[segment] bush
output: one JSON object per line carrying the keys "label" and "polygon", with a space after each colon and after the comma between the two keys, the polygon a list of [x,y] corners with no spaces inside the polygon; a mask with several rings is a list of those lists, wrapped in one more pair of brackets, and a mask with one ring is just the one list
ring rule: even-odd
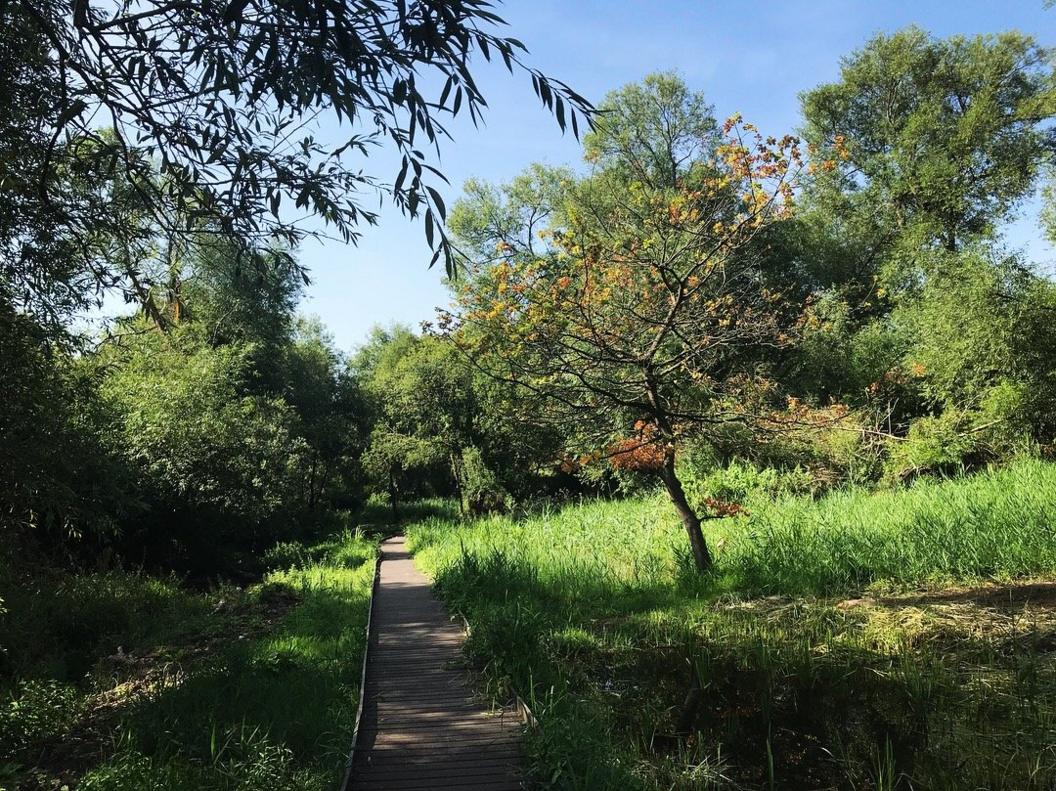
{"label": "bush", "polygon": [[120,571],[85,574],[49,572],[25,572],[16,576],[9,571],[0,578],[0,596],[7,600],[8,612],[0,616],[0,644],[5,649],[0,656],[0,671],[15,677],[29,673],[47,673],[57,679],[79,682],[90,672],[99,657],[113,655],[120,647],[130,651],[141,643],[170,638],[177,632],[193,627],[195,619],[208,614],[209,601],[205,596],[195,595],[181,586],[175,577],[160,578]]}
{"label": "bush", "polygon": [[135,347],[111,354],[120,357],[104,381],[103,392],[115,415],[115,429],[121,449],[140,477],[140,498],[150,506],[150,518],[138,520],[133,544],[150,548],[160,558],[183,567],[210,571],[231,562],[222,553],[251,548],[296,529],[297,522],[290,518],[301,482],[297,472],[307,444],[296,435],[294,411],[281,399],[248,394],[254,355],[252,344],[211,348],[190,328],[164,337],[153,334],[139,338]]}
{"label": "bush", "polygon": [[694,505],[699,505],[708,499],[743,504],[760,499],[774,499],[784,496],[811,494],[818,485],[809,471],[799,467],[789,470],[782,470],[771,468],[761,468],[747,462],[734,462],[724,467],[702,468],[688,461],[679,470],[687,496]]}
{"label": "bush", "polygon": [[24,751],[47,741],[63,737],[77,721],[84,707],[84,698],[73,686],[52,680],[22,680],[0,703],[0,757],[13,758]]}
{"label": "bush", "polygon": [[479,515],[492,512],[507,512],[513,505],[512,498],[499,481],[495,473],[487,466],[479,449],[474,447],[463,448],[461,469],[462,489],[469,512],[474,515]]}

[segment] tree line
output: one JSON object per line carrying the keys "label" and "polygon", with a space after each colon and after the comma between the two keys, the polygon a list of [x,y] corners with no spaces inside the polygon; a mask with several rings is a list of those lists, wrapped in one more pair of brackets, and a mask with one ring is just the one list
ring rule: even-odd
{"label": "tree line", "polygon": [[[720,123],[706,100],[673,74],[657,74],[613,92],[599,106],[596,126],[584,139],[585,173],[535,165],[505,186],[471,182],[451,215],[451,226],[465,275],[454,287],[454,307],[442,316],[441,332],[474,371],[508,389],[528,433],[557,437],[563,469],[583,475],[599,467],[614,478],[659,477],[685,527],[698,569],[712,565],[700,519],[726,515],[735,504],[689,502],[683,481],[695,463],[721,465],[735,459],[808,471],[818,489],[842,483],[902,482],[923,474],[969,469],[1021,454],[1051,454],[1056,433],[1056,285],[1044,268],[1004,242],[1001,231],[1052,172],[1056,140],[1056,92],[1051,53],[1020,33],[940,39],[913,28],[874,38],[842,62],[840,80],[802,94],[803,127],[796,136],[770,137],[736,115]],[[1042,218],[1050,241],[1055,239],[1051,203]]]}
{"label": "tree line", "polygon": [[[701,521],[730,512],[737,504],[695,499],[690,485],[696,470],[738,460],[807,472],[812,487],[899,481],[1052,450],[1056,426],[1056,287],[1047,272],[1002,241],[1001,230],[1047,180],[1056,150],[1056,91],[1051,54],[1020,33],[939,40],[916,28],[875,38],[843,60],[839,80],[804,93],[797,134],[770,135],[738,116],[724,119],[677,75],[660,73],[614,91],[595,109],[532,72],[536,90],[564,126],[571,102],[590,118],[581,131],[585,164],[574,169],[532,165],[506,185],[471,181],[449,213],[422,177],[430,170],[411,153],[388,190],[414,214],[421,205],[426,232],[449,262],[451,305],[420,330],[380,328],[358,349],[341,354],[320,324],[296,314],[305,279],[277,200],[270,227],[261,212],[216,211],[229,198],[257,208],[290,184],[264,178],[234,141],[217,160],[250,183],[240,198],[192,175],[161,139],[129,138],[130,120],[103,132],[87,123],[89,103],[34,107],[78,63],[81,96],[95,85],[84,62],[115,29],[135,40],[138,20],[114,22],[94,13],[73,24],[1,7],[12,25],[0,36],[1,88],[19,111],[0,119],[5,202],[0,221],[6,271],[0,297],[0,349],[7,368],[0,405],[0,485],[7,542],[81,561],[111,557],[205,573],[236,573],[264,546],[317,528],[336,514],[377,504],[398,520],[401,502],[431,495],[456,498],[465,514],[510,509],[535,499],[663,486],[684,525],[697,567],[712,564]],[[415,105],[398,147],[440,106],[456,111],[468,74],[457,70],[435,104],[403,82],[369,83],[389,107]],[[224,19],[244,49],[212,67],[209,89],[234,90],[219,75],[245,61],[274,76],[252,23]],[[72,318],[99,294],[116,291],[137,308],[99,334],[72,331]],[[161,52],[145,66],[161,96],[196,103],[184,86],[164,87],[173,67]],[[296,183],[316,212],[334,219],[328,197],[347,173],[333,181]],[[331,100],[290,81],[274,95],[303,113]],[[258,225],[232,226],[221,217],[250,215]],[[288,65],[315,75],[315,55]],[[465,12],[487,22],[484,4],[465,3]],[[221,106],[194,105],[204,124]],[[236,102],[226,104],[236,127],[245,121]],[[96,109],[126,94],[95,95]],[[46,184],[35,179],[28,164],[45,166]],[[170,26],[181,10],[158,5]],[[1042,218],[1056,238],[1051,202]],[[13,29],[31,44],[18,50]]]}

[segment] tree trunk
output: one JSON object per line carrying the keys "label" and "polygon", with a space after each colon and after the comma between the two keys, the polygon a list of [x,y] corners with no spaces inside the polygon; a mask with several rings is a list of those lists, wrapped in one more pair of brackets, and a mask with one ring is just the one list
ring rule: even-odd
{"label": "tree trunk", "polygon": [[681,483],[677,476],[675,466],[675,434],[659,392],[658,384],[650,364],[642,368],[642,373],[646,386],[646,394],[653,413],[655,424],[666,444],[664,460],[660,473],[670,499],[675,507],[686,530],[698,571],[702,573],[711,570],[712,560],[702,532],[700,520],[688,501]]}
{"label": "tree trunk", "polygon": [[459,504],[459,517],[465,519],[465,508],[464,495],[462,481],[462,470],[461,455],[453,453],[449,457],[450,459],[451,469]]}
{"label": "tree trunk", "polygon": [[392,516],[392,522],[394,526],[398,524],[399,520],[398,513],[398,499],[396,477],[394,472],[390,470],[389,479],[389,487],[390,501]]}
{"label": "tree trunk", "polygon": [[312,459],[309,469],[307,498],[306,498],[308,510],[314,510],[316,502],[316,494],[315,490],[317,463],[317,458],[314,453]]}
{"label": "tree trunk", "polygon": [[668,453],[663,467],[661,471],[661,477],[664,483],[668,494],[686,530],[698,571],[703,572],[709,571],[712,566],[712,560],[703,535],[700,519],[689,504],[681,483],[675,471],[674,453]]}

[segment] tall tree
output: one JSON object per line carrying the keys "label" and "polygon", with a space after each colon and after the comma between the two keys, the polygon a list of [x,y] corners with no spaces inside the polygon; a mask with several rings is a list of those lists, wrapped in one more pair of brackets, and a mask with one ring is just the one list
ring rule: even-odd
{"label": "tall tree", "polygon": [[867,410],[877,428],[903,438],[911,422],[938,406],[916,387],[921,381],[904,370],[913,340],[906,332],[917,299],[925,295],[934,318],[938,290],[952,288],[958,277],[1000,282],[1002,252],[979,252],[996,244],[1002,226],[1034,189],[1041,169],[1056,145],[1056,90],[1049,52],[1020,33],[939,39],[912,27],[893,34],[877,36],[843,60],[839,80],[803,93],[804,135],[826,167],[817,167],[805,184],[794,223],[787,223],[775,256],[787,272],[793,273],[807,306],[803,336],[786,381],[805,397],[823,403],[835,398]]}
{"label": "tall tree", "polygon": [[[713,123],[701,122],[701,98],[658,77],[640,86],[614,93],[602,106],[606,111],[586,149],[599,152],[597,174],[578,183],[559,212],[562,224],[551,228],[557,243],[547,255],[533,255],[509,246],[501,260],[474,266],[459,290],[456,314],[448,317],[469,357],[493,377],[516,384],[533,409],[564,428],[570,450],[658,473],[685,527],[698,569],[712,565],[698,515],[688,502],[674,465],[678,448],[688,436],[745,416],[729,399],[738,389],[751,386],[760,349],[784,343],[779,296],[767,288],[757,241],[762,231],[787,214],[800,158],[796,139],[764,140],[751,126],[732,119],[724,126],[725,142],[716,146]],[[641,96],[652,96],[655,115],[665,122],[649,123],[642,113]]]}
{"label": "tall tree", "polygon": [[376,334],[383,344],[374,356],[367,347],[361,351],[361,359],[373,358],[367,376],[361,378],[363,389],[374,405],[375,421],[366,459],[378,482],[388,486],[394,510],[402,479],[410,472],[445,471],[462,504],[463,474],[462,453],[479,442],[476,420],[479,411],[470,370],[448,341],[431,335],[416,336],[401,327],[389,334]]}
{"label": "tall tree", "polygon": [[938,39],[913,26],[892,35],[879,35],[843,61],[840,81],[810,90],[802,96],[806,141],[829,153],[838,145],[847,150],[837,169],[818,175],[817,190],[829,194],[827,212],[872,213],[876,241],[908,240],[912,248],[932,242],[952,251],[971,238],[992,234],[1031,189],[1047,154],[1056,149],[1056,130],[1044,123],[1056,114],[1056,84],[1046,51],[1021,33]]}

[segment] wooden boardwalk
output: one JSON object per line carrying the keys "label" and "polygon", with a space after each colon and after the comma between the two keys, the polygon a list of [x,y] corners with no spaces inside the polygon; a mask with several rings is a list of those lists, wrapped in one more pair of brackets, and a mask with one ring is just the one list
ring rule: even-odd
{"label": "wooden boardwalk", "polygon": [[350,776],[350,787],[356,791],[394,791],[476,789],[512,790],[521,788],[518,770],[521,728],[514,710],[490,711],[473,697],[466,671],[459,668],[463,635],[431,593],[429,580],[415,567],[401,536],[383,542],[379,578],[373,607],[362,712]]}

